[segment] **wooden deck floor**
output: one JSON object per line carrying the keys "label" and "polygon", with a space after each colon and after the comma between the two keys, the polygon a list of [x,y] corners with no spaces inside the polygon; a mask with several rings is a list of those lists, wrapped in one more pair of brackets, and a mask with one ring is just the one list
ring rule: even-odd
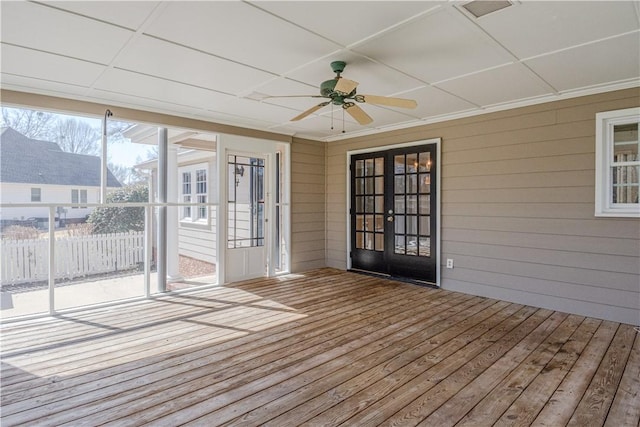
{"label": "wooden deck floor", "polygon": [[41,321],[2,326],[2,426],[51,425],[87,426],[174,425],[358,426],[395,425],[447,426],[522,425],[637,426],[640,418],[640,338],[632,326],[327,269],[297,275],[251,282],[137,304],[70,315]]}

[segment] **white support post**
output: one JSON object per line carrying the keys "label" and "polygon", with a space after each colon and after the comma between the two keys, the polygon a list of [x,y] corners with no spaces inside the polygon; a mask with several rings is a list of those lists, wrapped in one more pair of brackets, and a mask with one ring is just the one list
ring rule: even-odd
{"label": "white support post", "polygon": [[[153,208],[150,206],[145,206],[145,217],[144,240],[144,281],[145,297],[149,298],[151,294],[150,288],[151,284],[150,269],[151,271],[151,258],[153,245],[152,234],[152,212]],[[152,197],[151,187],[148,196]]]}
{"label": "white support post", "polygon": [[55,271],[56,273],[55,263],[55,206],[49,206],[49,216],[48,220],[49,234],[48,232],[49,240],[48,269],[48,286],[49,308],[49,314],[51,315],[55,314]]}
{"label": "white support post", "polygon": [[[183,280],[179,272],[179,207],[175,206],[168,206],[167,212],[167,280],[171,282],[178,282]],[[178,202],[178,189],[179,185],[178,174],[178,162],[177,158],[178,148],[175,144],[169,143],[167,153],[167,202],[173,203]]]}
{"label": "white support post", "polygon": [[[158,207],[158,215],[157,258],[157,284],[159,292],[166,292],[167,276],[167,205]],[[158,199],[159,203],[167,203],[167,185],[168,177],[167,168],[168,132],[166,128],[158,128]]]}

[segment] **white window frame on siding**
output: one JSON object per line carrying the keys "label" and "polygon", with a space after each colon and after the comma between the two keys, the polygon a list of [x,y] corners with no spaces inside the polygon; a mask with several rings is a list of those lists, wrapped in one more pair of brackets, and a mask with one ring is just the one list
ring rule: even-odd
{"label": "white window frame on siding", "polygon": [[[195,170],[195,187],[196,203],[207,203],[208,199],[208,172],[207,167],[203,167]],[[196,221],[208,221],[207,207],[205,206],[196,206]],[[205,179],[200,179],[203,173]]]}
{"label": "white window frame on siding", "polygon": [[32,186],[31,191],[31,202],[41,202],[41,195],[42,193],[41,188],[33,188]]}
{"label": "white window frame on siding", "polygon": [[[71,192],[71,203],[74,204],[86,204],[88,201],[88,191],[85,189],[72,189]],[[72,206],[72,209],[84,208],[87,206]]]}
{"label": "white window frame on siding", "polygon": [[611,169],[615,166],[640,166],[640,159],[633,161],[615,162],[613,156],[614,132],[614,126],[637,123],[640,127],[640,107],[604,112],[596,114],[596,172],[595,195],[595,216],[612,217],[640,217],[640,203],[613,203],[613,186]]}
{"label": "white window frame on siding", "polygon": [[[192,175],[191,171],[182,171],[181,175],[182,177],[181,187],[182,197],[182,203],[191,203],[192,183]],[[181,220],[186,221],[192,221],[192,206],[183,206],[182,211]]]}
{"label": "white window frame on siding", "polygon": [[[210,224],[210,215],[206,206],[193,206],[197,203],[207,203],[210,198],[209,193],[210,186],[209,181],[210,171],[209,162],[179,167],[180,184],[180,189],[181,199],[183,203],[191,203],[194,205],[188,206],[183,206],[181,210],[180,221],[184,224]],[[189,193],[186,193],[185,183],[184,179],[187,174],[190,180],[188,187]],[[204,171],[205,177],[204,182],[198,180],[198,173]],[[204,189],[204,193],[199,191]]]}

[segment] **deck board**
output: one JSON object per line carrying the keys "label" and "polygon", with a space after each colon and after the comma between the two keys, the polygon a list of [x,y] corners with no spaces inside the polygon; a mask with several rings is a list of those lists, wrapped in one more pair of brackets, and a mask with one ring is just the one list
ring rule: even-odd
{"label": "deck board", "polygon": [[585,425],[638,425],[640,414],[637,403],[640,383],[640,337],[632,326],[330,269],[320,269],[300,274],[250,281],[224,287],[161,297],[140,303],[84,311],[53,318],[2,325],[1,425],[137,426],[142,425],[244,426],[419,425]]}

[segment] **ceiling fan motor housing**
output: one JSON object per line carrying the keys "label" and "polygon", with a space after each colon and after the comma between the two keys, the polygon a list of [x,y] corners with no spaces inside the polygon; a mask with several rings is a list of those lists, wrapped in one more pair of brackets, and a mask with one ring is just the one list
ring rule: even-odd
{"label": "ceiling fan motor housing", "polygon": [[330,80],[324,81],[320,86],[320,94],[324,97],[330,98],[332,103],[336,105],[341,105],[344,103],[344,99],[353,97],[356,93],[355,89],[347,95],[341,94],[335,91],[335,87],[338,81],[338,77]]}

